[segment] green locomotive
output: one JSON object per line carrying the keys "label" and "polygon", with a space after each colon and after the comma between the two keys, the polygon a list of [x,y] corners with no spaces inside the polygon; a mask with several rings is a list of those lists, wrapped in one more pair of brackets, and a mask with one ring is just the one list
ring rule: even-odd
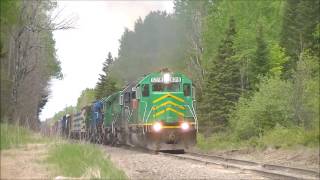
{"label": "green locomotive", "polygon": [[195,100],[195,91],[192,82],[188,77],[181,73],[175,73],[164,70],[164,71],[152,73],[147,75],[138,81],[132,83],[127,86],[123,90],[101,100],[103,104],[103,112],[104,142],[107,144],[113,144],[118,143],[144,147],[155,150],[182,150],[194,145],[196,142],[196,136],[198,125],[194,104]]}

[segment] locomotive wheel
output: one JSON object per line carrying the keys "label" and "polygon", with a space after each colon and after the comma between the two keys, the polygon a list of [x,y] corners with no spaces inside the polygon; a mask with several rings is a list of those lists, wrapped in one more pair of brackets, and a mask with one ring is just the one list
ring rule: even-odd
{"label": "locomotive wheel", "polygon": [[106,128],[105,130],[104,139],[104,144],[107,145],[112,145],[114,140],[113,135],[110,129]]}

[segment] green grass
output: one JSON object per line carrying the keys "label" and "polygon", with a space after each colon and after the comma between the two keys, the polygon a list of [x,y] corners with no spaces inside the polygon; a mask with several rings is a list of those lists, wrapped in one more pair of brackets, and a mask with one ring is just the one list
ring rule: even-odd
{"label": "green grass", "polygon": [[29,129],[17,125],[13,125],[5,123],[1,123],[0,126],[1,130],[0,143],[0,150],[4,149],[17,148],[21,147],[29,143],[46,143],[54,141],[54,139],[52,138],[44,137],[39,134],[37,134]]}
{"label": "green grass", "polygon": [[306,147],[317,148],[319,147],[319,141],[320,137],[319,133],[319,129],[307,130],[302,129],[304,128],[292,127],[294,128],[275,127],[275,128],[267,132],[261,137],[253,137],[247,140],[240,139],[231,133],[215,133],[209,137],[205,138],[202,134],[198,134],[197,139],[197,147],[203,151],[216,150],[221,150],[244,149],[252,148],[259,149],[264,149],[268,147],[277,148],[292,148],[304,146]]}
{"label": "green grass", "polygon": [[19,147],[35,140],[33,136],[33,134],[29,129],[14,125],[12,125],[5,123],[1,123],[1,136],[0,149],[7,149],[12,148]]}
{"label": "green grass", "polygon": [[289,148],[294,146],[299,145],[310,147],[319,147],[319,140],[320,136],[319,133],[319,129],[309,130],[307,131],[302,128],[290,128],[276,127],[276,128],[266,133],[266,135],[262,137],[261,141],[266,145],[269,146],[279,148]]}
{"label": "green grass", "polygon": [[127,179],[127,178],[123,171],[116,169],[110,160],[110,159],[105,157],[103,152],[99,148],[92,144],[74,144],[59,143],[52,145],[49,151],[49,155],[47,159],[47,163],[51,164],[55,171],[57,176],[77,177],[90,178],[116,179]]}
{"label": "green grass", "polygon": [[197,137],[197,147],[202,150],[204,151],[215,150],[226,150],[237,149],[241,147],[245,147],[247,146],[246,142],[242,141],[240,141],[231,135],[227,133],[214,133],[209,137],[205,137],[201,134],[198,134]]}

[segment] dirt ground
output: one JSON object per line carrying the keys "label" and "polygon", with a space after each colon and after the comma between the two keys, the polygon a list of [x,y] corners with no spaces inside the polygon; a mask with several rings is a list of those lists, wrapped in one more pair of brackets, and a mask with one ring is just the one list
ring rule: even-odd
{"label": "dirt ground", "polygon": [[45,158],[47,154],[47,145],[43,144],[30,144],[23,147],[19,148],[5,150],[1,150],[1,170],[0,179],[53,179],[47,167],[42,163]]}
{"label": "dirt ground", "polygon": [[[242,150],[220,151],[212,151],[206,153],[208,154],[218,155],[226,157],[245,160],[249,160],[258,162],[263,163],[279,165],[294,167],[319,171],[319,167],[320,157],[319,148],[297,147],[293,149],[276,149],[270,148],[263,150],[258,150],[248,149]],[[197,152],[203,152],[198,149],[191,150]]]}

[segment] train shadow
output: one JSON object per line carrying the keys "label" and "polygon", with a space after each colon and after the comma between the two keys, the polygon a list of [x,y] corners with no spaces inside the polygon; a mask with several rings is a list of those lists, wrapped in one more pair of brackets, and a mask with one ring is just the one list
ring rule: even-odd
{"label": "train shadow", "polygon": [[183,154],[186,152],[183,150],[160,150],[159,152],[171,154]]}

